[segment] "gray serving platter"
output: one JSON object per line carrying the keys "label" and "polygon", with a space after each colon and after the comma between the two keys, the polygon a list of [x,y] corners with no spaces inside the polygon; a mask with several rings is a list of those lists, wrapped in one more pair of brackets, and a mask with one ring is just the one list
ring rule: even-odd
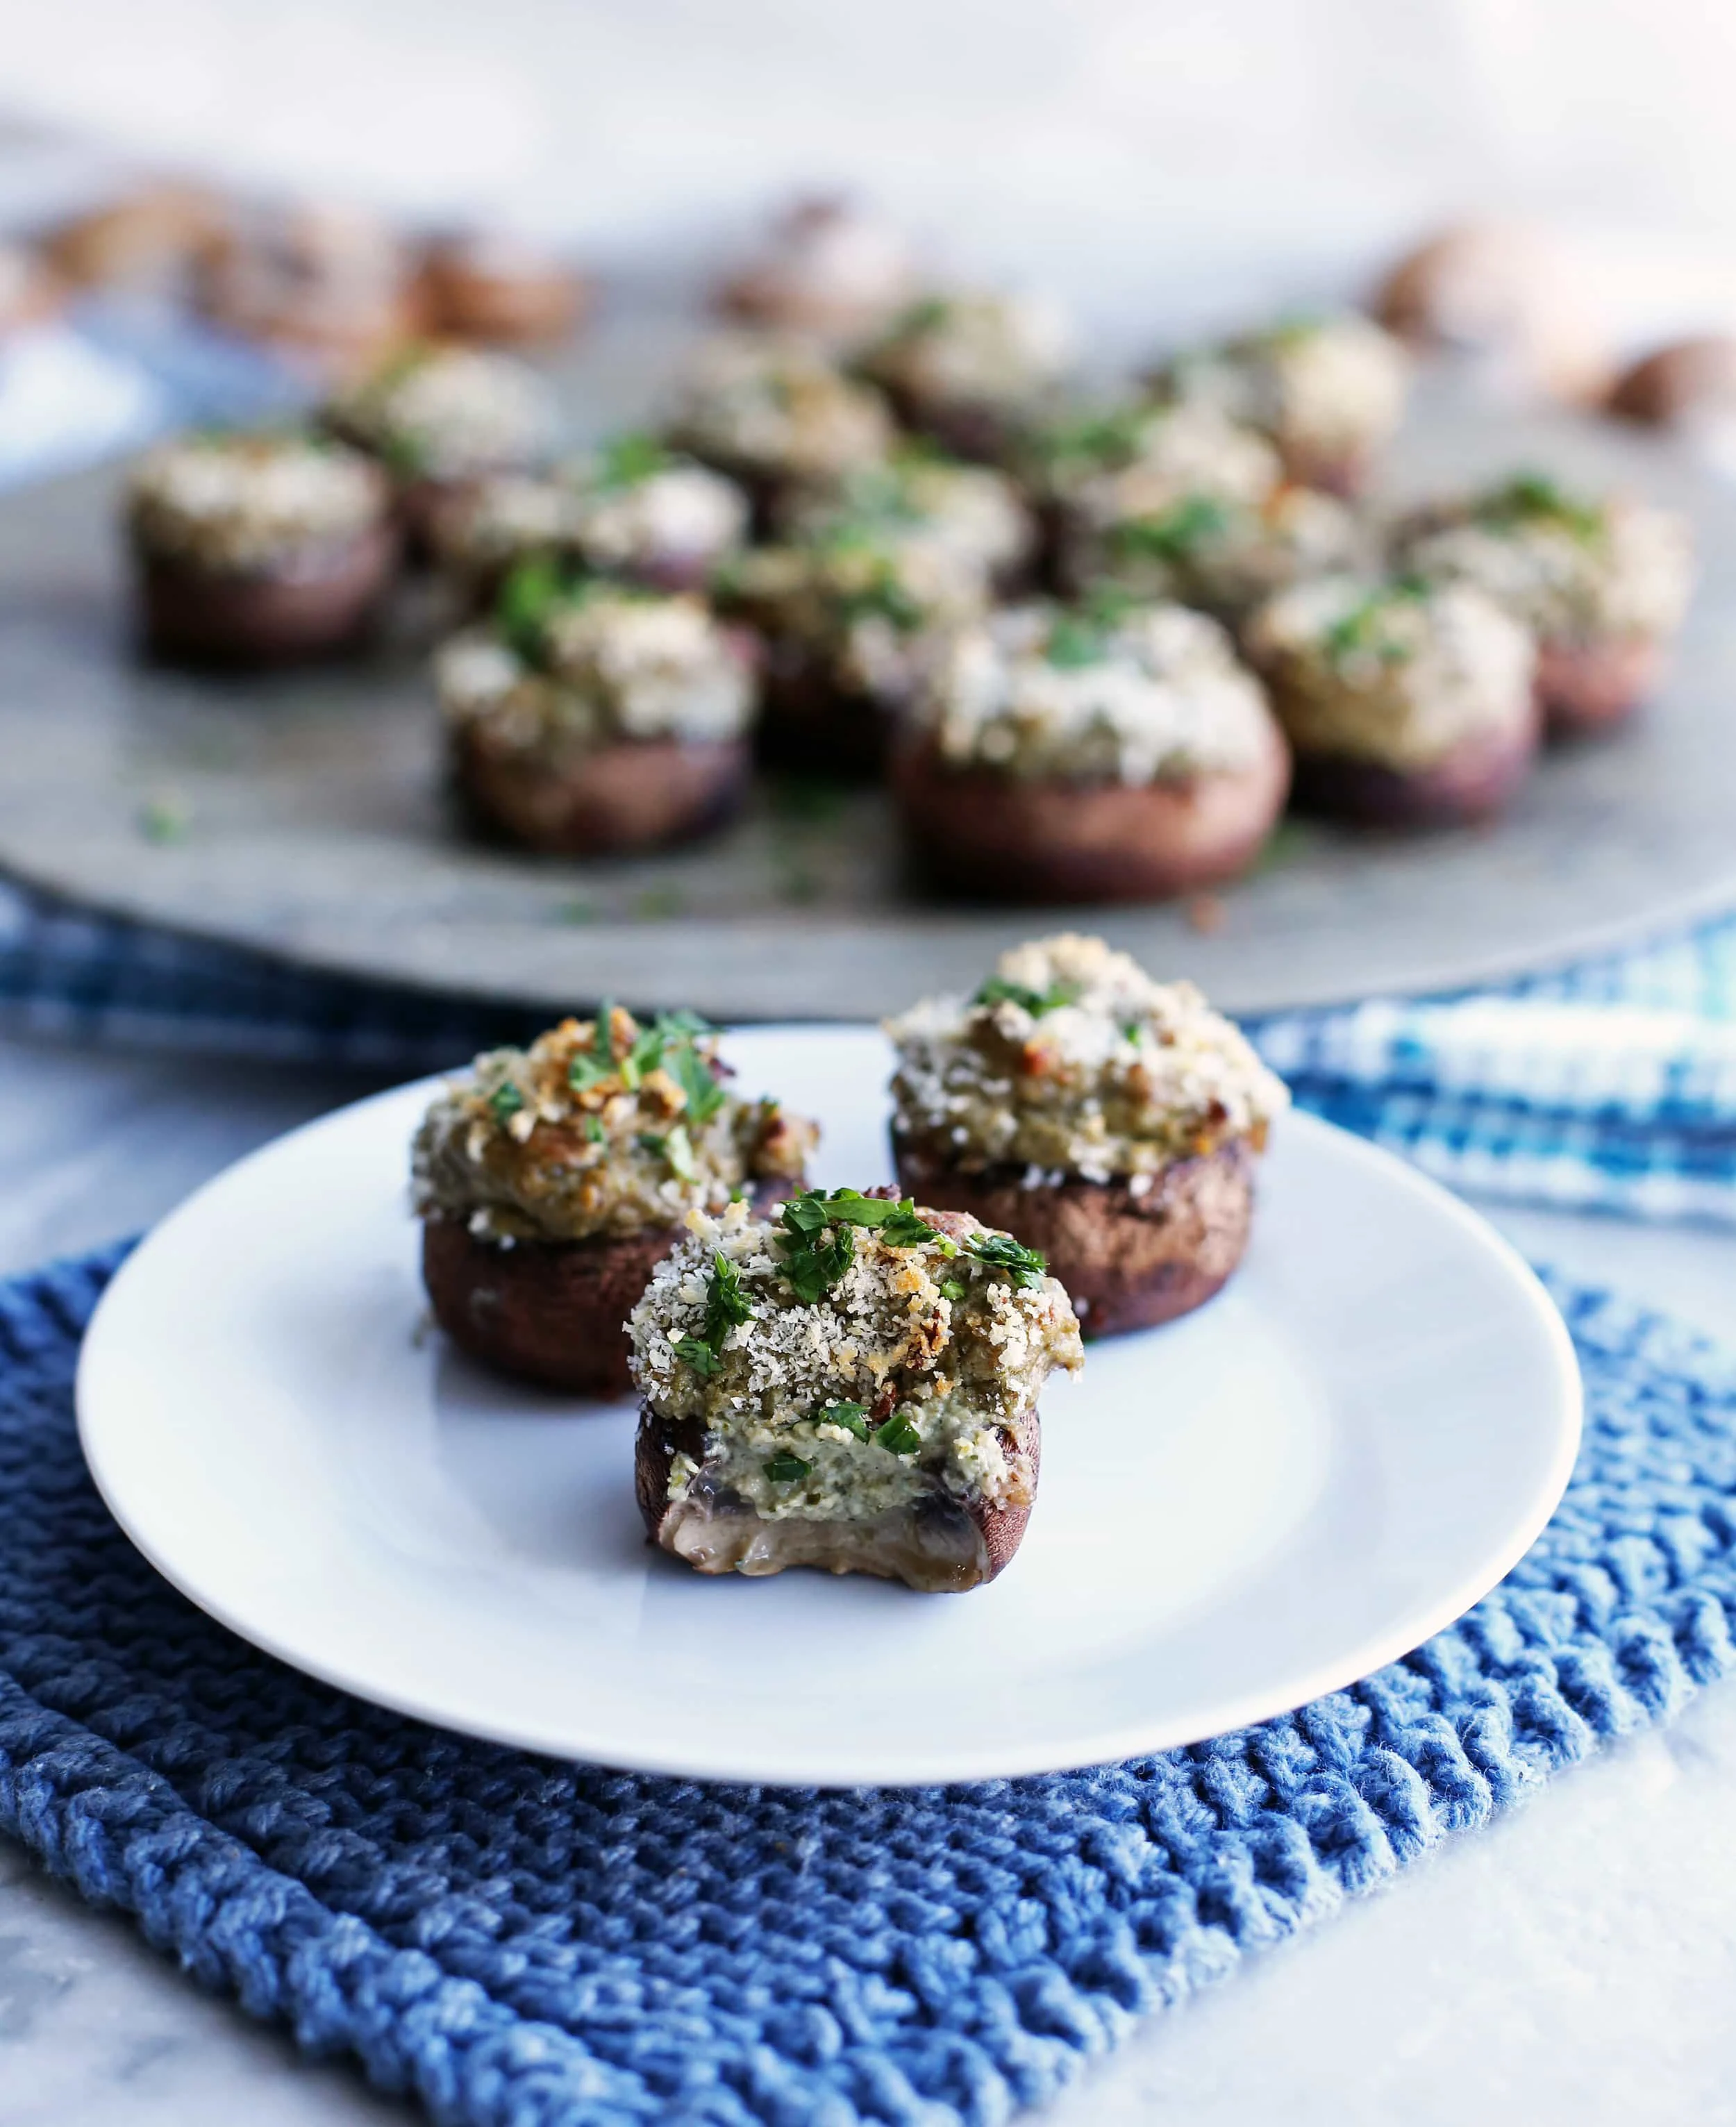
{"label": "gray serving platter", "polygon": [[[935,988],[972,984],[997,949],[1060,923],[1098,929],[1165,976],[1190,975],[1227,1008],[1246,1013],[1383,992],[1447,990],[1577,956],[1736,902],[1736,492],[1646,440],[1602,423],[1466,409],[1436,395],[1420,409],[1393,457],[1393,493],[1452,486],[1521,463],[1643,491],[1688,511],[1701,541],[1701,585],[1668,683],[1644,721],[1612,741],[1552,753],[1511,814],[1493,829],[1405,840],[1287,825],[1256,875],[1204,904],[1109,911],[967,908],[927,904],[902,879],[893,825],[880,797],[768,785],[742,824],[708,846],[606,865],[539,860],[464,841],[447,804],[425,653],[442,620],[432,593],[409,596],[381,647],[357,662],[272,680],[208,680],[145,666],[135,656],[111,469],[0,500],[0,867],[18,879],[103,908],[330,971],[564,1008],[608,995],[649,1007],[692,1006],[721,1019],[869,1017]],[[661,345],[607,332],[572,380],[582,419],[653,389]]]}

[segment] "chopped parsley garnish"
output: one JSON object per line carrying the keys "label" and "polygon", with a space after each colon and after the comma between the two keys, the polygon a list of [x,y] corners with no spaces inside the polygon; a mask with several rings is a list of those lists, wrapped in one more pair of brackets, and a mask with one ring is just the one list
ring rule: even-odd
{"label": "chopped parsley garnish", "polygon": [[498,1086],[489,1097],[489,1105],[497,1120],[504,1123],[513,1116],[523,1110],[526,1105],[523,1096],[516,1085],[509,1080]]}
{"label": "chopped parsley garnish", "polygon": [[1516,475],[1478,504],[1475,514],[1484,523],[1499,529],[1526,523],[1553,524],[1584,544],[1593,544],[1603,537],[1604,522],[1601,511],[1568,495],[1550,477],[1532,471]]}
{"label": "chopped parsley garnish", "polygon": [[1417,603],[1428,597],[1429,585],[1425,578],[1407,571],[1380,585],[1332,623],[1325,633],[1324,642],[1328,656],[1336,662],[1360,651],[1370,651],[1384,662],[1399,662],[1410,654],[1407,647],[1380,635],[1379,624],[1397,603]]}
{"label": "chopped parsley garnish", "polygon": [[873,1442],[899,1457],[915,1453],[921,1445],[921,1437],[916,1428],[903,1413],[896,1412],[873,1431],[872,1437]]}
{"label": "chopped parsley garnish", "polygon": [[636,1141],[641,1148],[658,1157],[662,1157],[665,1151],[667,1139],[662,1134],[647,1131],[637,1134]]}
{"label": "chopped parsley garnish", "polygon": [[696,1125],[703,1125],[717,1113],[727,1096],[708,1063],[695,1045],[698,1037],[712,1030],[697,1014],[684,1011],[660,1015],[650,1026],[639,1030],[627,1055],[616,1058],[612,1035],[613,1006],[606,1002],[600,1011],[590,1047],[576,1053],[569,1068],[570,1082],[576,1092],[589,1090],[614,1077],[629,1092],[638,1090],[650,1074],[661,1068],[679,1086],[685,1097],[687,1117]]}
{"label": "chopped parsley garnish", "polygon": [[896,320],[892,328],[892,338],[900,339],[929,332],[945,324],[952,306],[945,298],[935,295],[919,300],[906,309]]}
{"label": "chopped parsley garnish", "polygon": [[853,1402],[839,1402],[825,1405],[816,1413],[816,1423],[835,1425],[849,1433],[859,1441],[866,1442],[868,1437],[866,1407]]}
{"label": "chopped parsley garnish", "polygon": [[967,1297],[967,1287],[959,1280],[951,1277],[939,1281],[939,1288],[944,1297],[954,1304],[961,1302]]}
{"label": "chopped parsley garnish", "polygon": [[972,998],[972,1004],[993,1006],[1006,1002],[1019,1006],[1033,1017],[1040,1017],[1048,1012],[1076,1002],[1081,992],[1078,985],[1063,982],[1052,984],[1048,989],[1040,992],[999,977],[991,977],[982,984]]}
{"label": "chopped parsley garnish", "polygon": [[974,1235],[967,1245],[972,1258],[986,1267],[1006,1272],[1015,1287],[1030,1290],[1041,1283],[1046,1272],[1046,1258],[1040,1253],[1019,1243],[1010,1236],[991,1232]]}
{"label": "chopped parsley garnish", "polygon": [[1134,518],[1114,525],[1109,534],[1109,546],[1122,558],[1147,558],[1169,563],[1187,562],[1201,544],[1226,530],[1231,519],[1225,503],[1208,495],[1190,495],[1159,515]]}
{"label": "chopped parsley garnish", "polygon": [[768,1460],[764,1466],[766,1476],[774,1482],[782,1483],[792,1482],[809,1476],[811,1465],[788,1450],[781,1450]]}
{"label": "chopped parsley garnish", "polygon": [[536,554],[522,559],[509,571],[498,595],[494,614],[496,629],[509,647],[527,664],[540,669],[547,659],[547,626],[559,608],[580,601],[586,588],[582,580],[575,580],[551,557]]}
{"label": "chopped parsley garnish", "polygon": [[[806,1190],[787,1201],[780,1210],[781,1232],[775,1236],[786,1279],[802,1305],[816,1305],[843,1277],[854,1258],[854,1228],[878,1231],[884,1244],[896,1248],[934,1245],[945,1258],[959,1256],[962,1246],[920,1216],[911,1199],[874,1198],[846,1188],[830,1192]],[[1016,1287],[1029,1287],[1040,1281],[1047,1266],[1044,1257],[1004,1235],[987,1232],[968,1238],[961,1251],[986,1267],[1007,1273]],[[951,1280],[942,1288],[948,1298],[963,1298],[964,1288]]]}
{"label": "chopped parsley garnish", "polygon": [[708,1282],[702,1335],[684,1336],[673,1340],[672,1347],[677,1356],[702,1376],[712,1376],[720,1369],[721,1348],[731,1329],[751,1318],[752,1305],[741,1283],[739,1268],[720,1251],[714,1253],[712,1269]]}
{"label": "chopped parsley garnish", "polygon": [[[888,555],[873,557],[868,572],[862,580],[839,587],[835,595],[840,618],[847,626],[868,618],[883,618],[901,632],[910,632],[921,627],[926,617],[925,608],[899,579],[895,560]],[[867,534],[848,538],[840,532],[829,542],[835,552],[868,544]]]}
{"label": "chopped parsley garnish", "polygon": [[1079,460],[1109,470],[1118,470],[1131,463],[1138,454],[1143,433],[1154,412],[1150,404],[1135,403],[1126,406],[1081,415],[1055,425],[1039,438],[1037,448],[1041,457],[1052,466]]}
{"label": "chopped parsley garnish", "polygon": [[753,1307],[742,1283],[739,1269],[731,1259],[719,1251],[714,1253],[713,1267],[708,1287],[704,1333],[706,1343],[715,1351],[720,1348],[731,1329],[751,1319]]}
{"label": "chopped parsley garnish", "polygon": [[599,1117],[593,1114],[585,1116],[585,1135],[590,1142],[598,1144],[604,1142],[606,1134]]}
{"label": "chopped parsley garnish", "polygon": [[1100,584],[1075,606],[1061,612],[1051,624],[1043,651],[1050,665],[1063,670],[1079,669],[1104,661],[1109,653],[1112,636],[1139,601],[1119,586]]}
{"label": "chopped parsley garnish", "polygon": [[673,462],[670,453],[657,437],[643,432],[630,432],[609,439],[601,446],[597,454],[598,486],[610,490],[631,486],[668,468]]}
{"label": "chopped parsley garnish", "polygon": [[605,1000],[597,1015],[590,1048],[575,1052],[569,1068],[569,1082],[574,1090],[583,1092],[619,1074],[613,1048],[613,1002]]}
{"label": "chopped parsley garnish", "polygon": [[682,1181],[692,1182],[698,1179],[698,1171],[692,1144],[685,1128],[678,1123],[670,1129],[663,1141],[663,1151],[673,1173]]}

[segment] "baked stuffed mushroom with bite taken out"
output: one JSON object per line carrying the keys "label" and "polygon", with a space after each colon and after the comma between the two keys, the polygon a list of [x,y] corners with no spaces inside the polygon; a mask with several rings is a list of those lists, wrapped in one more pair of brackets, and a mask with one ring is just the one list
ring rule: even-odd
{"label": "baked stuffed mushroom with bite taken out", "polygon": [[1303,485],[1347,495],[1359,493],[1403,417],[1409,385],[1410,361],[1400,343],[1370,320],[1355,313],[1283,320],[1269,328],[1177,356],[1155,372],[1152,383],[1166,397],[1209,405],[1270,438],[1281,455],[1288,476]]}
{"label": "baked stuffed mushroom with bite taken out", "polygon": [[331,398],[324,415],[331,431],[379,462],[395,481],[407,533],[418,547],[431,547],[436,517],[466,484],[489,475],[529,468],[545,461],[555,441],[557,424],[553,396],[539,373],[512,356],[484,349],[426,343],[403,350]]}
{"label": "baked stuffed mushroom with bite taken out", "polygon": [[1527,471],[1463,501],[1421,512],[1398,532],[1398,551],[1405,567],[1431,579],[1469,584],[1488,595],[1533,632],[1538,646],[1535,689],[1550,732],[1573,737],[1610,729],[1630,717],[1656,685],[1670,640],[1682,620],[1693,583],[1692,536],[1679,516],[1627,497],[1581,495],[1540,474]]}
{"label": "baked stuffed mushroom with bite taken out", "polygon": [[1073,336],[1065,318],[1050,305],[1034,298],[972,291],[929,296],[909,307],[860,358],[859,368],[885,391],[901,418],[911,428],[962,457],[995,463],[1012,463],[1048,413],[1057,389],[1072,363]]}
{"label": "baked stuffed mushroom with bite taken out", "polygon": [[1256,1167],[1272,1123],[1288,1104],[1288,1092],[1239,1032],[1188,983],[1161,983],[1100,939],[1068,934],[1027,944],[1004,955],[975,996],[927,999],[886,1026],[897,1051],[892,1142],[901,1183],[921,1201],[973,1215],[1041,1252],[1068,1292],[1087,1337],[1113,1334],[1162,1324],[1196,1308],[1222,1288],[1242,1258],[1253,1216]]}
{"label": "baked stuffed mushroom with bite taken out", "polygon": [[644,850],[692,838],[725,822],[737,809],[746,789],[755,692],[751,648],[694,595],[666,595],[596,578],[563,580],[551,565],[526,561],[507,580],[492,623],[461,632],[438,652],[435,670],[456,789],[478,827],[537,850],[589,856]]}
{"label": "baked stuffed mushroom with bite taken out", "polygon": [[541,558],[667,591],[702,590],[718,566],[740,549],[746,538],[749,509],[744,492],[725,476],[670,450],[650,435],[629,432],[549,472],[494,475],[469,486],[439,511],[433,529],[437,559],[472,609],[492,598],[517,562]]}
{"label": "baked stuffed mushroom with bite taken out", "polygon": [[640,1508],[652,1540],[701,1572],[763,1575],[802,1566],[899,1580],[920,1592],[961,1592],[995,1578],[1019,1548],[1037,1495],[1040,1448],[1038,1399],[1051,1371],[1081,1365],[1078,1324],[1066,1294],[1034,1252],[970,1217],[924,1209],[892,1192],[844,1190],[799,1193],[765,1220],[737,1203],[719,1217],[695,1214],[687,1240],[660,1265],[631,1319],[634,1375],[643,1398],[635,1471]]}
{"label": "baked stuffed mushroom with bite taken out", "polygon": [[745,1099],[729,1091],[712,1032],[690,1014],[666,1015],[646,1026],[620,1008],[605,1007],[594,1021],[567,1020],[529,1046],[487,1053],[433,1102],[413,1147],[413,1201],[423,1228],[423,1274],[436,1319],[460,1348],[497,1371],[582,1394],[615,1397],[629,1389],[626,1321],[658,1262],[679,1242],[689,1212],[719,1212],[743,1194],[767,1200],[799,1187],[818,1130],[769,1098]]}
{"label": "baked stuffed mushroom with bite taken out", "polygon": [[1536,649],[1529,632],[1483,592],[1468,584],[1432,584],[1413,573],[1384,577],[1338,576],[1298,585],[1258,609],[1242,633],[1245,650],[1270,685],[1274,705],[1294,751],[1296,799],[1305,808],[1369,825],[1403,827],[1448,825],[1488,818],[1509,802],[1530,771],[1538,746],[1539,721],[1532,689]]}
{"label": "baked stuffed mushroom with bite taken out", "polygon": [[918,699],[893,758],[893,784],[910,856],[917,871],[944,891],[984,899],[1054,902],[1151,900],[1224,882],[1251,864],[1282,811],[1289,781],[1289,753],[1257,678],[1239,661],[1225,630],[1204,613],[1100,594],[1079,605],[1005,608],[952,635]]}
{"label": "baked stuffed mushroom with bite taken out", "polygon": [[387,485],[378,468],[359,453],[318,436],[292,432],[248,433],[215,431],[187,435],[152,448],[132,470],[125,497],[126,528],[137,576],[142,633],[148,650],[165,658],[239,666],[272,666],[329,653],[352,643],[367,628],[390,585],[399,551]]}

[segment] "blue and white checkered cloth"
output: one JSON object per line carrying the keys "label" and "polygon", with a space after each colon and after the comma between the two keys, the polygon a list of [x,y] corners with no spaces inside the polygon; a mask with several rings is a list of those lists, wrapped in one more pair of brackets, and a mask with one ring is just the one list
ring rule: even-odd
{"label": "blue and white checkered cloth", "polygon": [[[1449,1185],[1494,1196],[1653,1219],[1736,1222],[1736,915],[1649,946],[1485,993],[1437,1000],[1375,1000],[1342,1009],[1287,1013],[1251,1023],[1250,1031],[1303,1105],[1403,1154]],[[534,1009],[319,975],[239,950],[184,939],[0,886],[0,1028],[82,1041],[177,1047],[403,1075],[456,1065],[484,1046],[527,1039],[546,1016]]]}

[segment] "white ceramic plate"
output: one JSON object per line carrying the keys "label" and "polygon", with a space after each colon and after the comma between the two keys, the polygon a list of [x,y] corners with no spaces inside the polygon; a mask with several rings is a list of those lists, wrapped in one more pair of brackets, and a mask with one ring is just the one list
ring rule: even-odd
{"label": "white ceramic plate", "polygon": [[[366,1698],[476,1736],[625,1768],[789,1784],[925,1783],[1057,1769],[1192,1741],[1292,1707],[1400,1656],[1484,1594],[1529,1546],[1561,1495],[1579,1435],[1579,1379],[1563,1324],[1529,1270],[1479,1218],[1393,1158],[1308,1116],[1286,1118],[1265,1164],[1256,1235],[1242,1271],[1219,1300],[1182,1324],[1090,1349],[1085,1374],[1044,1395],[1042,1493],[1021,1552],[997,1583],[960,1598],[802,1571],[764,1580],[702,1579],[646,1547],[632,1499],[632,1407],[588,1407],[490,1380],[426,1328],[404,1187],[405,1149],[426,1086],[375,1097],[288,1135],[221,1175],[161,1225],[121,1272],[88,1332],[77,1386],[84,1452],[111,1509],[152,1563],[207,1611],[261,1647]],[[771,1088],[825,1125],[817,1181],[863,1185],[886,1177],[884,1041],[868,1030],[745,1032],[727,1044],[746,1089]]]}

